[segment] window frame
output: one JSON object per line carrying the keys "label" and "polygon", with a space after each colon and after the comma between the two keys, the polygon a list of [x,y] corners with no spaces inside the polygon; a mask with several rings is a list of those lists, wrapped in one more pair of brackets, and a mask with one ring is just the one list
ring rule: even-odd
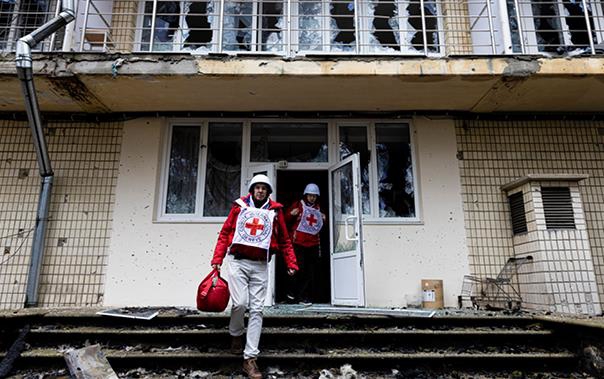
{"label": "window frame", "polygon": [[[417,164],[417,156],[415,148],[415,129],[411,119],[401,119],[399,120],[377,120],[365,121],[357,120],[343,121],[336,123],[336,144],[340,141],[340,126],[359,127],[366,127],[369,156],[369,178],[370,214],[363,214],[363,222],[367,224],[422,224],[419,196],[419,189]],[[409,127],[409,134],[413,176],[414,197],[415,217],[379,217],[379,195],[377,179],[377,161],[375,157],[377,139],[376,124],[407,124]],[[337,156],[338,162],[340,161],[339,150]]]}
{"label": "window frame", "polygon": [[[314,118],[286,119],[264,118],[209,118],[205,119],[191,118],[175,118],[166,120],[161,136],[156,192],[156,203],[153,223],[223,223],[227,216],[204,216],[203,211],[205,196],[205,187],[207,166],[207,145],[209,137],[209,127],[211,123],[240,123],[242,128],[241,141],[241,177],[240,188],[244,188],[245,174],[253,165],[272,163],[268,162],[251,162],[251,132],[252,124],[260,122],[273,123],[291,122],[296,123],[326,123],[327,129],[328,162],[292,162],[288,164],[287,170],[319,170],[327,172],[328,168],[340,162],[339,144],[340,136],[340,126],[361,127],[366,128],[369,154],[369,180],[370,214],[363,214],[363,223],[368,225],[381,224],[401,225],[406,224],[419,225],[423,224],[421,204],[420,185],[418,178],[419,165],[416,144],[417,135],[413,121],[409,119],[336,119]],[[377,124],[406,124],[409,128],[410,150],[412,163],[415,213],[415,217],[379,217],[379,197],[377,178],[377,161],[375,157],[377,135],[375,129]],[[200,129],[200,150],[198,165],[198,180],[196,187],[195,213],[189,214],[169,214],[165,212],[173,126],[189,125],[197,125]]]}

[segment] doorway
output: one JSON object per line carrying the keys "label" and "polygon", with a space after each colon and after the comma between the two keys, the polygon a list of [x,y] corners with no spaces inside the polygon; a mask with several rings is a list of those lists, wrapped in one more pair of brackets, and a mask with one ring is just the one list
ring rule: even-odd
{"label": "doorway", "polygon": [[[276,175],[278,183],[276,197],[278,202],[284,205],[284,211],[294,202],[302,198],[305,186],[309,183],[314,183],[319,186],[321,193],[319,200],[322,212],[326,215],[326,220],[320,233],[320,254],[313,280],[310,284],[308,295],[311,302],[316,304],[327,303],[331,303],[330,254],[329,216],[328,173],[326,170],[278,170]],[[276,259],[276,266],[277,264],[275,279],[275,301],[278,303],[284,303],[287,299],[288,279],[285,266],[283,259]]]}

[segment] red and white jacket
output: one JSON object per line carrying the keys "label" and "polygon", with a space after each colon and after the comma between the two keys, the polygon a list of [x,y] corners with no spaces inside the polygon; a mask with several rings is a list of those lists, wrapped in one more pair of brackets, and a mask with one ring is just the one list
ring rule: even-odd
{"label": "red and white jacket", "polygon": [[[290,234],[293,244],[305,247],[314,247],[320,245],[320,239],[319,234],[314,235],[303,232],[297,230],[303,213],[303,209],[302,200],[298,200],[289,207],[285,213],[285,220],[289,227]],[[316,202],[311,207],[320,211],[320,205]],[[290,212],[297,208],[299,211],[295,217]]]}
{"label": "red and white jacket", "polygon": [[[211,263],[221,265],[227,252],[241,256],[248,259],[261,261],[267,259],[267,253],[265,249],[238,244],[232,244],[239,214],[241,211],[241,206],[235,202],[220,232]],[[276,214],[273,223],[273,229],[270,244],[270,252],[280,252],[283,256],[288,269],[298,270],[296,259],[286,225],[283,213],[283,205],[270,199],[269,200],[268,210],[274,210]],[[242,201],[249,204],[251,194],[241,198]]]}

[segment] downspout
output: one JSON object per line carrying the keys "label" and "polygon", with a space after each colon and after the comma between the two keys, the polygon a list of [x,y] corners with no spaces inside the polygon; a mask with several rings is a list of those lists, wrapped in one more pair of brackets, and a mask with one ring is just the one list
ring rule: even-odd
{"label": "downspout", "polygon": [[26,291],[25,307],[37,306],[39,277],[43,255],[54,173],[51,164],[44,135],[41,117],[33,80],[33,69],[31,49],[46,38],[60,29],[75,19],[74,0],[62,0],[62,10],[59,15],[41,26],[29,34],[18,40],[16,50],[16,66],[18,77],[20,81],[25,102],[29,125],[33,135],[41,179],[41,188],[38,203],[35,228],[33,236],[31,258]]}

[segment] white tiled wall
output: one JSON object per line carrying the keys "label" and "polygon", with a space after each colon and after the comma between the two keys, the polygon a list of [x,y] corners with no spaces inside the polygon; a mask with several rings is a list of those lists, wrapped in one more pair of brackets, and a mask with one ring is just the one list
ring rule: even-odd
{"label": "white tiled wall", "polygon": [[[122,123],[52,123],[45,129],[49,152],[55,175],[45,253],[40,276],[39,306],[82,306],[98,304],[102,301],[105,269],[113,214],[114,194],[117,179],[122,129]],[[35,221],[40,181],[35,152],[30,130],[25,122],[0,120],[0,254],[0,310],[23,307],[31,249],[32,231]]]}
{"label": "white tiled wall", "polygon": [[[509,257],[543,251],[544,259],[533,264],[533,272],[527,272],[528,267],[522,267],[518,279],[522,288],[524,282],[541,283],[525,294],[523,300],[537,308],[546,304],[554,304],[557,310],[573,313],[589,313],[589,302],[593,300],[595,312],[601,312],[604,285],[604,122],[590,121],[495,121],[468,120],[456,122],[458,151],[471,273],[481,276],[496,276]],[[516,239],[517,250],[515,254],[507,196],[499,187],[528,174],[570,174],[588,174],[590,176],[576,187],[574,199],[582,198],[583,216],[578,208],[577,231],[571,233],[567,231],[552,232],[539,229],[544,217],[538,212],[527,214],[527,221],[537,235],[527,235],[525,240]],[[525,208],[532,209],[530,187],[525,190]],[[594,298],[593,285],[589,275],[594,275],[599,299]],[[551,296],[547,300],[541,296]]]}

